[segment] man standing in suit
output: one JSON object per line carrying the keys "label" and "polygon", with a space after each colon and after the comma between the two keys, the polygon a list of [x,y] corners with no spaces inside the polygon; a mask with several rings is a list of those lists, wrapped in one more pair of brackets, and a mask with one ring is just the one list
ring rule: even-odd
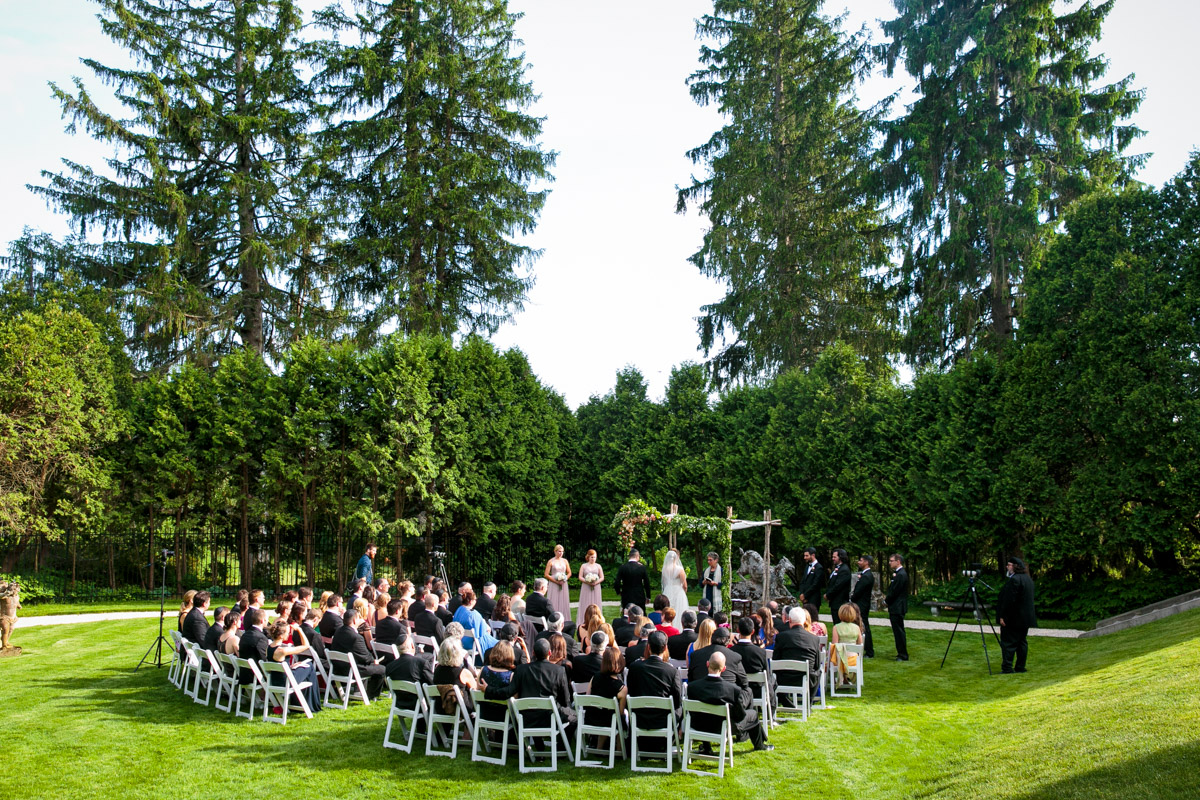
{"label": "man standing in suit", "polygon": [[[526,616],[540,617],[547,620],[555,613],[545,596],[548,585],[547,579],[540,577],[535,579],[533,586],[533,591],[526,600]],[[540,622],[534,622],[535,626],[540,626]]]}
{"label": "man standing in suit", "polygon": [[[266,614],[260,609],[251,607],[245,613],[243,619],[245,629],[239,643],[239,658],[249,661],[265,662],[267,660],[268,640],[262,629]],[[253,673],[248,669],[244,668],[239,671],[239,685],[247,685],[253,683]]]}
{"label": "man standing in suit", "polygon": [[874,560],[869,555],[862,555],[858,560],[858,565],[860,569],[858,579],[851,594],[850,600],[858,607],[864,624],[864,655],[868,658],[874,658],[873,643],[869,615],[875,581],[874,573],[870,570]]}
{"label": "man standing in suit", "polygon": [[184,638],[195,644],[201,645],[205,643],[209,627],[206,617],[206,613],[210,603],[210,594],[206,591],[198,591],[193,598],[193,606],[188,612],[181,627],[181,633]]}
{"label": "man standing in suit", "polygon": [[[810,697],[815,695],[820,683],[820,645],[818,637],[804,628],[804,623],[807,619],[807,613],[801,607],[792,607],[789,612],[788,621],[789,627],[777,633],[774,645],[774,661],[789,660],[806,661],[809,666],[809,681]],[[779,670],[775,675],[778,683],[783,685],[800,686],[802,675],[789,670]]]}
{"label": "man standing in suit", "polygon": [[640,563],[640,552],[635,548],[630,550],[629,558],[618,570],[614,585],[615,590],[620,593],[622,608],[633,604],[645,609],[647,603],[647,599],[651,592],[651,586],[645,566]]}
{"label": "man standing in suit", "polygon": [[[710,654],[706,664],[706,677],[689,682],[689,699],[713,705],[723,705],[728,708],[730,721],[740,739],[745,736],[749,737],[756,751],[771,751],[775,747],[767,743],[765,731],[756,709],[745,704],[743,697],[732,684],[723,679],[729,652],[716,651]],[[715,718],[704,714],[692,718],[692,724],[696,730],[713,733],[720,731],[720,722]],[[711,753],[711,746],[701,750]]]}
{"label": "man standing in suit", "polygon": [[803,560],[807,564],[797,588],[800,606],[809,603],[816,606],[819,612],[822,598],[822,590],[825,584],[825,569],[818,561],[815,548],[809,547],[803,551]]}
{"label": "man standing in suit", "polygon": [[828,579],[825,595],[830,604],[830,612],[835,620],[838,619],[839,611],[842,605],[849,602],[851,579],[848,554],[845,549],[834,549],[831,558],[833,566]]}
{"label": "man standing in suit", "polygon": [[[567,738],[572,739],[576,717],[573,704],[573,691],[567,679],[567,673],[563,666],[548,661],[551,648],[549,639],[538,639],[532,646],[532,662],[516,668],[509,683],[502,685],[487,684],[485,695],[487,699],[506,700],[515,696],[519,698],[552,698],[557,706],[559,716],[567,730]],[[549,714],[543,711],[528,711],[525,718],[525,723],[536,728],[549,725]]]}
{"label": "man standing in suit", "polygon": [[908,595],[909,591],[907,574],[903,566],[903,557],[898,554],[892,554],[889,559],[889,564],[893,571],[892,579],[887,592],[886,599],[890,621],[895,641],[897,653],[895,660],[900,661],[908,661],[909,657],[907,649],[906,636],[904,625],[904,618],[907,612]]}
{"label": "man standing in suit", "polygon": [[1002,674],[1026,672],[1028,629],[1037,625],[1035,606],[1035,588],[1023,559],[1013,556],[1007,561],[1007,579],[998,596],[998,615],[1001,628],[1000,639],[1002,658]]}
{"label": "man standing in suit", "polygon": [[496,605],[495,598],[497,590],[496,583],[489,581],[482,586],[482,595],[477,597],[475,610],[479,612],[485,619],[491,619],[492,614]]}
{"label": "man standing in suit", "polygon": [[[649,697],[670,698],[674,701],[675,717],[668,721],[665,712],[655,709],[638,712],[640,728],[665,728],[670,724],[678,726],[683,714],[682,703],[683,697],[682,683],[678,669],[664,660],[668,637],[660,631],[654,631],[649,637],[647,645],[649,653],[645,658],[629,664],[626,684],[629,697]],[[658,749],[665,751],[666,742],[662,739],[646,740],[639,738],[639,745],[648,751]]]}
{"label": "man standing in suit", "polygon": [[[342,626],[337,630],[330,645],[330,650],[348,654],[356,662],[360,676],[364,679],[368,699],[373,700],[377,698],[383,686],[385,667],[381,666],[369,651],[364,639],[357,629],[359,621],[358,612],[353,607],[344,613]],[[333,664],[335,674],[345,676],[347,668],[341,661]]]}

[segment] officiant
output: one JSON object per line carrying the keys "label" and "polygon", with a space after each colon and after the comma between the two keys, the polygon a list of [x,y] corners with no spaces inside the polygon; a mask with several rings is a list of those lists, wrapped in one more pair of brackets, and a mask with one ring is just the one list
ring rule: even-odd
{"label": "officiant", "polygon": [[722,610],[722,594],[721,590],[723,583],[722,569],[716,552],[708,552],[707,557],[708,565],[703,574],[702,585],[702,597],[710,601],[713,614]]}

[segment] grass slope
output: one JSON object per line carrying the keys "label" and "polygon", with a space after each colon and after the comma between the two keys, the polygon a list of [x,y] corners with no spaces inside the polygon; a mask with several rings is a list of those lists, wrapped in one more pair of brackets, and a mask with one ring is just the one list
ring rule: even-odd
{"label": "grass slope", "polygon": [[516,769],[472,764],[467,752],[454,761],[383,750],[384,704],[321,712],[314,720],[295,719],[285,727],[245,721],[195,704],[167,684],[164,670],[132,670],[156,632],[156,620],[140,620],[18,630],[23,656],[0,660],[0,704],[8,733],[6,758],[0,760],[0,784],[6,796],[23,798],[306,797],[554,798],[617,792],[629,797],[732,797],[975,798],[1111,800],[1200,797],[1200,705],[1196,700],[1200,668],[1200,611],[1128,631],[1092,640],[1031,640],[1030,674],[988,677],[978,638],[957,636],[945,669],[938,668],[948,634],[912,631],[909,664],[886,660],[892,645],[885,630],[876,638],[880,658],[869,662],[865,697],[837,700],[834,708],[773,731],[774,754],[757,754],[738,744],[734,769],[723,782],[690,776],[632,774],[624,764],[611,771],[562,768],[557,774],[521,776]]}

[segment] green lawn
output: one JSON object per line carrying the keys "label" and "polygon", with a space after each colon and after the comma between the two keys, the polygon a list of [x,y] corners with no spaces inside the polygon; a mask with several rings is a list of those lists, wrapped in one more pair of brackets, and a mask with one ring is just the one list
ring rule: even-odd
{"label": "green lawn", "polygon": [[1108,798],[1200,798],[1200,702],[1200,611],[1092,641],[1031,639],[1030,674],[988,677],[977,637],[957,637],[945,670],[937,668],[948,636],[938,632],[911,632],[912,662],[887,661],[892,644],[885,630],[876,638],[880,658],[869,662],[865,697],[841,700],[806,723],[791,723],[773,732],[774,754],[750,753],[748,744],[737,745],[734,770],[722,782],[690,776],[632,774],[625,765],[612,771],[563,769],[551,776],[519,776],[514,764],[506,768],[472,764],[467,754],[454,761],[382,750],[385,707],[322,711],[314,720],[294,719],[286,727],[246,721],[195,704],[167,684],[165,670],[132,670],[156,632],[155,619],[17,630],[23,656],[0,660],[0,702],[7,728],[7,756],[0,760],[0,785],[11,798],[159,798],[167,796],[238,798],[286,796],[480,798],[597,796],[597,788],[630,797],[791,797],[802,793],[822,797],[887,798]]}

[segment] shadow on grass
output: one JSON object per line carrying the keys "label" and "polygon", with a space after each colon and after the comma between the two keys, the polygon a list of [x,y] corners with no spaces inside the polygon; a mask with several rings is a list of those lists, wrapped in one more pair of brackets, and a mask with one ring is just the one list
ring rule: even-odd
{"label": "shadow on grass", "polygon": [[1140,798],[1193,798],[1200,796],[1200,779],[1194,767],[1200,763],[1200,741],[1194,741],[1186,744],[1165,748],[1129,761],[1110,763],[1085,772],[1027,790],[1025,794],[1013,795],[1013,800],[1134,800]]}

